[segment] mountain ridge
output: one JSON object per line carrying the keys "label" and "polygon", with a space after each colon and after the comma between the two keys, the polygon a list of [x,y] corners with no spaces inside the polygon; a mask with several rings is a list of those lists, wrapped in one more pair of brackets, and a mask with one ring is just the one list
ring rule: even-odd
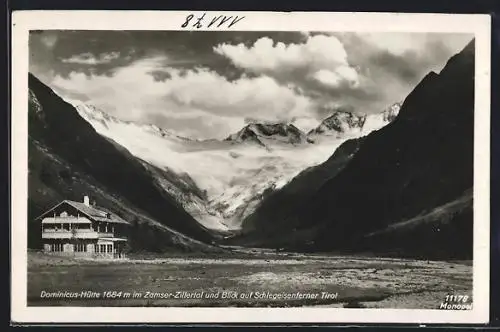
{"label": "mountain ridge", "polygon": [[241,130],[234,134],[228,136],[224,141],[228,141],[240,143],[249,141],[254,142],[262,146],[267,146],[264,140],[269,139],[273,140],[277,143],[286,143],[294,145],[296,144],[311,143],[308,139],[305,133],[294,125],[289,123],[251,123],[242,128]]}
{"label": "mountain ridge", "polygon": [[312,138],[323,135],[342,135],[349,131],[357,130],[361,132],[367,127],[368,127],[367,131],[370,132],[375,129],[379,129],[385,124],[392,122],[397,117],[402,103],[400,102],[396,102],[380,112],[367,114],[359,114],[351,110],[347,110],[340,108],[334,110],[332,114],[323,120],[317,127],[310,130],[307,134],[308,137]]}

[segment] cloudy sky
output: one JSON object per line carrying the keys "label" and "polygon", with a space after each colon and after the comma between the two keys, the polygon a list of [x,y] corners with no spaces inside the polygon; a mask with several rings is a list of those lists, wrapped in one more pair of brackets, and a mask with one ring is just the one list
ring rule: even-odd
{"label": "cloudy sky", "polygon": [[290,122],[307,131],[316,125],[338,107],[347,108],[359,113],[379,112],[395,102],[403,100],[415,85],[431,70],[439,71],[450,57],[459,51],[472,39],[471,35],[460,34],[358,33],[284,32],[204,32],[182,31],[33,31],[30,36],[30,71],[63,97],[92,104],[121,119],[155,124],[184,136],[199,138],[222,138],[238,130],[249,121]]}

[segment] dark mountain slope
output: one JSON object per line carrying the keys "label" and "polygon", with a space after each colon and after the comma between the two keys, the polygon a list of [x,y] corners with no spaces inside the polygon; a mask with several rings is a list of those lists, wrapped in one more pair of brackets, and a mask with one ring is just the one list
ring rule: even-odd
{"label": "dark mountain slope", "polygon": [[408,220],[390,225],[384,229],[365,235],[359,243],[356,250],[367,251],[374,247],[379,251],[395,256],[415,256],[425,258],[472,258],[471,251],[473,226],[472,228],[473,208],[472,190],[467,190],[464,195],[453,201],[434,208]]}
{"label": "dark mountain slope", "polygon": [[109,199],[98,202],[104,206],[110,204],[109,208],[119,205],[129,210],[129,219],[148,220],[150,225],[154,224],[165,231],[171,230],[188,241],[189,237],[198,241],[210,242],[212,237],[208,230],[200,225],[166,193],[162,189],[142,163],[129,153],[101,136],[83,119],[78,115],[77,111],[36,78],[30,74],[29,79],[30,99],[29,111],[30,183],[30,220],[63,198],[80,200],[83,194],[94,194],[101,198],[110,197],[114,198],[114,203],[109,203]]}
{"label": "dark mountain slope", "polygon": [[[245,238],[246,243],[256,242],[258,243],[266,237],[270,237],[275,236],[281,233],[283,229],[290,229],[300,225],[289,222],[298,221],[287,218],[295,213],[303,201],[309,200],[320,187],[326,182],[337,174],[348,162],[359,148],[363,138],[349,140],[343,143],[327,161],[322,164],[307,169],[302,172],[280,190],[274,191],[261,202],[253,214],[249,216],[244,220],[242,234]],[[275,207],[288,207],[286,208],[277,208]]]}
{"label": "dark mountain slope", "polygon": [[[284,246],[304,250],[356,250],[362,246],[365,235],[385,228],[389,225],[407,220],[462,197],[466,191],[472,188],[473,168],[474,88],[474,42],[471,42],[464,50],[450,59],[440,74],[430,72],[410,94],[404,102],[397,118],[390,124],[380,130],[373,132],[364,139],[358,151],[349,162],[337,175],[329,179],[307,199],[300,202],[300,206],[291,210],[287,202],[282,202],[269,209],[284,210],[279,214],[287,217],[280,222],[284,225],[279,236],[267,239],[261,243],[270,246]],[[469,225],[461,228],[466,242],[456,243],[452,237],[442,233],[441,237],[448,246],[448,252],[440,252],[441,256],[454,255],[457,245],[467,248],[468,252],[460,252],[461,257],[470,255],[472,250],[472,220],[459,213],[453,216],[457,220],[461,218]],[[418,233],[420,242],[424,245],[427,235],[433,232],[432,227]],[[379,242],[373,241],[370,250],[377,251]],[[385,250],[391,242],[386,237]],[[408,252],[401,254],[411,254],[411,248],[407,248]]]}

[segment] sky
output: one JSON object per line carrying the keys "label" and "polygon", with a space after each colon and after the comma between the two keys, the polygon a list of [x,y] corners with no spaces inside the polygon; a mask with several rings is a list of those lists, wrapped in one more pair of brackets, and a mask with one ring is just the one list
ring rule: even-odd
{"label": "sky", "polygon": [[474,37],[468,34],[317,32],[139,31],[75,31],[48,30],[30,32],[30,71],[64,98],[89,103],[120,119],[156,125],[182,136],[201,139],[226,137],[250,122],[281,122],[292,123],[307,132],[339,108],[362,114],[379,112],[396,102],[400,102],[430,70],[439,72],[450,57],[460,51]]}

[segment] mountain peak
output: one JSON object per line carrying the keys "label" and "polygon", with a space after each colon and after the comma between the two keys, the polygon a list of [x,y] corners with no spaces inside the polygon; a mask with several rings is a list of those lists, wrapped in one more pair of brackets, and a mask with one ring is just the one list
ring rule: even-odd
{"label": "mountain peak", "polygon": [[383,118],[384,121],[388,122],[392,122],[397,116],[398,115],[402,105],[402,102],[397,102],[391,105],[386,109],[382,112]]}
{"label": "mountain peak", "polygon": [[81,117],[91,124],[94,128],[98,128],[102,127],[108,131],[112,125],[121,124],[140,127],[145,131],[152,133],[157,136],[164,137],[169,137],[181,140],[191,140],[188,138],[182,137],[156,125],[124,120],[110,114],[104,110],[91,104],[72,100],[69,103],[73,105]]}
{"label": "mountain peak", "polygon": [[342,110],[336,110],[332,115],[322,121],[322,123],[316,128],[312,130],[312,133],[321,134],[330,131],[334,131],[340,133],[346,132],[348,130],[354,128],[362,128],[366,119],[366,115],[360,116],[348,111]]}
{"label": "mountain peak", "polygon": [[270,141],[291,144],[299,144],[309,142],[306,136],[302,131],[292,124],[284,123],[261,123],[255,122],[247,125],[238,132],[227,137],[224,141],[229,141],[241,143],[244,142],[252,142],[262,146],[267,146]]}
{"label": "mountain peak", "polygon": [[464,48],[461,52],[462,53],[472,55],[474,55],[475,51],[475,39],[472,39]]}
{"label": "mountain peak", "polygon": [[367,114],[359,115],[354,112],[343,109],[337,109],[330,116],[323,120],[319,126],[309,132],[307,136],[319,136],[324,135],[328,136],[335,135],[341,137],[349,133],[355,132],[359,134],[359,132],[366,134],[373,130],[379,129],[394,120],[397,116],[401,107],[401,102],[396,102],[381,112],[374,114]]}

